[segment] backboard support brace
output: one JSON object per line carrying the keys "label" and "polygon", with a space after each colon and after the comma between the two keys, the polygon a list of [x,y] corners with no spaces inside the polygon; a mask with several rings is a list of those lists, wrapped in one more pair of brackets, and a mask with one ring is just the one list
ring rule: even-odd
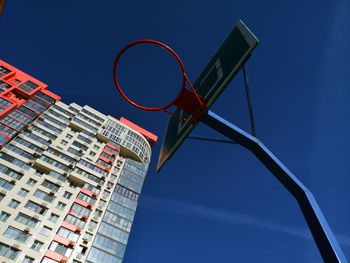
{"label": "backboard support brace", "polygon": [[203,114],[200,121],[209,127],[217,131],[228,138],[236,142],[253,153],[275,177],[296,199],[307,223],[318,248],[324,261],[328,263],[346,263],[348,262],[325,218],[315,199],[312,194],[286,167],[264,144],[255,137],[247,133],[209,110],[208,112]]}

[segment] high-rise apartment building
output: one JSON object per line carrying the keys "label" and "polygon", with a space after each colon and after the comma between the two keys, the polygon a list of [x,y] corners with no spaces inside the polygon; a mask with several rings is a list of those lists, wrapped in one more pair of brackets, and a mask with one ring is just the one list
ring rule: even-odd
{"label": "high-rise apartment building", "polygon": [[54,262],[81,262],[118,263],[122,261],[142,186],[151,157],[151,148],[157,140],[156,136],[124,118],[118,119],[103,114],[88,106],[82,107],[73,103],[69,105],[60,102],[60,97],[47,90],[47,85],[41,82],[0,60],[0,231],[0,262]]}

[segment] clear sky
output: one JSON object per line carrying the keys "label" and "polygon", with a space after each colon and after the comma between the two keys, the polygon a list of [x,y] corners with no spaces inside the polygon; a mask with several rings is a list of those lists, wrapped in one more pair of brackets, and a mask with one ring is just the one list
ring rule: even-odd
{"label": "clear sky", "polygon": [[[102,112],[118,118],[123,116],[159,136],[159,141],[155,147],[151,164],[125,256],[125,263],[232,262],[323,262],[295,200],[250,152],[236,145],[187,140],[159,174],[154,172],[168,116],[163,113],[150,113],[133,108],[121,98],[114,87],[112,76],[112,64],[117,53],[125,44],[139,39],[150,38],[166,43],[179,54],[185,65],[189,77],[193,82],[236,23],[240,18],[261,41],[247,64],[250,81],[257,136],[313,193],[347,258],[350,259],[350,161],[350,139],[349,135],[350,97],[350,4],[349,0],[291,1],[183,1],[118,1],[64,0],[60,1],[34,0],[28,1],[12,0],[6,2],[0,22],[2,31],[1,38],[0,58],[48,84],[50,90],[60,95],[65,103],[75,102],[81,105],[89,105]],[[120,65],[121,84],[136,101],[148,106],[163,105],[178,93],[180,81],[179,69],[163,50],[150,47],[137,47],[126,54]],[[213,111],[249,132],[249,121],[241,71],[213,106]],[[192,134],[220,139],[222,136],[199,124]]]}

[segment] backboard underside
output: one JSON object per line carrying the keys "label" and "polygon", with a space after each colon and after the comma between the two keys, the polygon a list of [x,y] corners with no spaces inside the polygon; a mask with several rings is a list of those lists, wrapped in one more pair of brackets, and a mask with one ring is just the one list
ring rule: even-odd
{"label": "backboard underside", "polygon": [[[209,109],[247,60],[259,41],[245,25],[240,19],[231,32],[205,68],[195,82],[193,86],[198,94],[202,96],[207,101],[206,110]],[[167,127],[160,152],[156,171],[158,172],[162,167],[171,157],[194,128],[196,124],[191,124],[175,117],[171,117],[168,122]],[[173,113],[178,116],[183,117],[190,120],[193,117],[178,107]]]}

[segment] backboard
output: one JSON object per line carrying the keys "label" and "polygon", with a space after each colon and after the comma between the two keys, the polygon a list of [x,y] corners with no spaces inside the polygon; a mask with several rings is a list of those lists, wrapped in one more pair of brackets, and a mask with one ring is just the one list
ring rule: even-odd
{"label": "backboard", "polygon": [[[209,109],[247,60],[259,41],[240,19],[233,29],[199,76],[193,86],[197,93],[207,101],[206,110]],[[187,122],[175,117],[171,117],[168,122],[167,127],[161,148],[156,171],[158,172],[162,167],[171,157],[193,129],[195,128],[195,124],[190,124]],[[190,120],[192,116],[177,107],[173,114]]]}

